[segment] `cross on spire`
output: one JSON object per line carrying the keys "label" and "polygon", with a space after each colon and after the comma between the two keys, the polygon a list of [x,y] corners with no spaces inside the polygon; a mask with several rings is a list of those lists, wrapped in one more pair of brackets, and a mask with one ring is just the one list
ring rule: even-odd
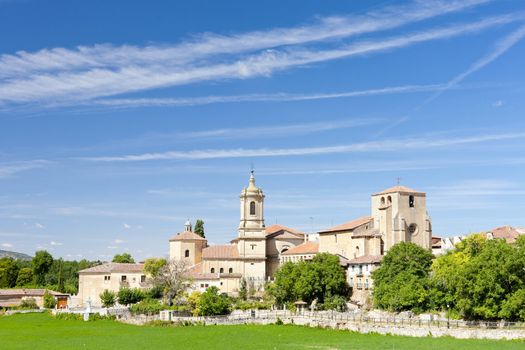
{"label": "cross on spire", "polygon": [[396,178],[397,184],[398,185],[400,185],[400,183],[402,179],[403,178],[398,177]]}

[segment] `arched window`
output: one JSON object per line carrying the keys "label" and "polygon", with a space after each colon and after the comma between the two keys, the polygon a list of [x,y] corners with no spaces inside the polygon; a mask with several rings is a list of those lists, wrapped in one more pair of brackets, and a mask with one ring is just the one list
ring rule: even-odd
{"label": "arched window", "polygon": [[224,268],[220,268],[220,272],[221,274],[224,273]]}
{"label": "arched window", "polygon": [[189,250],[185,250],[185,256],[187,259],[190,255],[190,251]]}
{"label": "arched window", "polygon": [[232,269],[230,266],[229,271],[230,274],[233,273],[233,267]]}
{"label": "arched window", "polygon": [[392,203],[392,199],[391,196],[388,196],[387,199],[387,203],[390,204]]}
{"label": "arched window", "polygon": [[256,215],[256,204],[253,200],[251,203],[250,201],[250,215]]}
{"label": "arched window", "polygon": [[409,207],[414,207],[414,197],[415,196],[411,195],[409,197]]}
{"label": "arched window", "polygon": [[211,268],[210,272],[213,273],[215,273],[215,268]]}
{"label": "arched window", "polygon": [[381,204],[384,205],[385,203],[385,198],[383,197],[381,197]]}

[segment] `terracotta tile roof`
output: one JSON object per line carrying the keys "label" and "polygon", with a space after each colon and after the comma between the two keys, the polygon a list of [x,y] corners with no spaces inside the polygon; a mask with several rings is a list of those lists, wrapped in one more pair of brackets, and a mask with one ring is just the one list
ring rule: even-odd
{"label": "terracotta tile roof", "polygon": [[202,262],[201,262],[189,268],[188,273],[188,275],[192,278],[197,280],[208,279],[218,279],[218,274],[216,273],[203,273],[202,269],[204,267],[203,266]]}
{"label": "terracotta tile roof", "polygon": [[378,255],[366,255],[362,256],[349,260],[349,264],[355,264],[374,263],[380,263],[383,257],[384,256]]}
{"label": "terracotta tile roof", "polygon": [[215,246],[210,246],[204,249],[203,248],[202,257],[204,259],[234,259],[239,258],[239,253],[236,245],[213,245]]}
{"label": "terracotta tile roof", "polygon": [[374,196],[379,195],[393,193],[399,193],[397,192],[403,193],[420,194],[424,195],[426,193],[418,191],[412,189],[405,186],[398,185],[389,188],[377,193],[373,194]]}
{"label": "terracotta tile roof", "polygon": [[296,230],[282,225],[276,224],[275,224],[265,228],[266,235],[271,235],[278,232],[285,231],[294,234],[299,235],[303,235],[305,234],[301,232]]}
{"label": "terracotta tile roof", "polygon": [[358,219],[351,221],[345,223],[337,226],[335,226],[325,230],[319,231],[319,233],[339,232],[340,231],[349,231],[368,223],[372,220],[372,217],[368,216],[364,217],[362,217]]}
{"label": "terracotta tile roof", "polygon": [[317,254],[319,251],[319,243],[313,241],[309,241],[302,244],[292,248],[281,254],[284,255],[288,255],[307,254]]}
{"label": "terracotta tile roof", "polygon": [[521,235],[525,234],[525,230],[519,228],[515,228],[510,226],[501,226],[503,227],[494,228],[493,230],[486,232],[492,234],[493,238],[500,238],[505,239],[507,243],[515,243],[516,239]]}
{"label": "terracotta tile roof", "polygon": [[169,241],[173,241],[192,240],[196,240],[201,241],[205,240],[204,238],[199,235],[194,233],[190,231],[184,231],[186,232],[176,233],[178,234],[172,237],[171,237]]}
{"label": "terracotta tile roof", "polygon": [[79,271],[79,273],[139,273],[143,272],[144,268],[144,264],[117,263],[111,263],[106,263],[89,268]]}
{"label": "terracotta tile roof", "polygon": [[[0,289],[0,296],[11,296],[18,297],[35,296],[39,297],[43,296],[46,290],[47,289],[31,289],[21,288],[19,289]],[[48,290],[48,291],[51,295],[58,296],[69,296],[69,294],[57,292],[56,291]]]}

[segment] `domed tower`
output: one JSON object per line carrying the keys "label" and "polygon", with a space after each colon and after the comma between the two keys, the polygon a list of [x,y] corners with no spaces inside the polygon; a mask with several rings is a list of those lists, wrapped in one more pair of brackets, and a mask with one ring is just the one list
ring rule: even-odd
{"label": "domed tower", "polygon": [[248,186],[242,190],[240,197],[240,222],[238,230],[238,243],[239,256],[244,262],[244,275],[255,280],[260,279],[264,281],[266,268],[265,264],[266,256],[266,239],[264,219],[264,195],[262,190],[256,186],[254,172],[252,171],[250,177]]}
{"label": "domed tower", "polygon": [[169,250],[170,260],[186,260],[191,266],[202,261],[202,251],[207,245],[206,239],[192,232],[192,223],[188,220],[184,225],[184,231],[179,233],[171,238],[169,241]]}

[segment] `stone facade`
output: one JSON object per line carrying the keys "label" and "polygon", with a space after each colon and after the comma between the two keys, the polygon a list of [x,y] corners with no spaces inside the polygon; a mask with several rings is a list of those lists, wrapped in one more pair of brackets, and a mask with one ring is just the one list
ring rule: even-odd
{"label": "stone facade", "polygon": [[202,291],[211,286],[217,286],[222,292],[234,295],[238,292],[241,278],[245,278],[247,282],[257,288],[261,288],[265,281],[272,277],[279,266],[282,253],[304,242],[305,235],[299,231],[280,225],[265,226],[264,217],[264,202],[265,196],[262,190],[255,185],[255,177],[252,171],[248,186],[241,191],[240,198],[240,220],[237,237],[228,244],[220,245],[208,245],[207,240],[191,232],[191,223],[186,223],[184,232],[178,234],[170,239],[170,259],[187,259],[192,266],[190,272],[195,282],[195,289]]}
{"label": "stone facade", "polygon": [[79,271],[79,291],[77,299],[81,305],[72,305],[75,306],[85,306],[88,301],[95,307],[101,306],[100,294],[105,290],[117,292],[124,287],[145,289],[147,286],[146,277],[143,264],[108,263]]}
{"label": "stone facade", "polygon": [[378,267],[385,253],[394,245],[400,242],[412,242],[419,245],[428,250],[432,250],[432,232],[431,221],[426,208],[426,194],[400,185],[376,193],[371,196],[371,216],[366,216],[323,230],[319,232],[319,251],[338,255],[348,260],[347,271],[348,282],[353,291],[352,299],[359,304],[365,304],[373,285],[371,272]]}

